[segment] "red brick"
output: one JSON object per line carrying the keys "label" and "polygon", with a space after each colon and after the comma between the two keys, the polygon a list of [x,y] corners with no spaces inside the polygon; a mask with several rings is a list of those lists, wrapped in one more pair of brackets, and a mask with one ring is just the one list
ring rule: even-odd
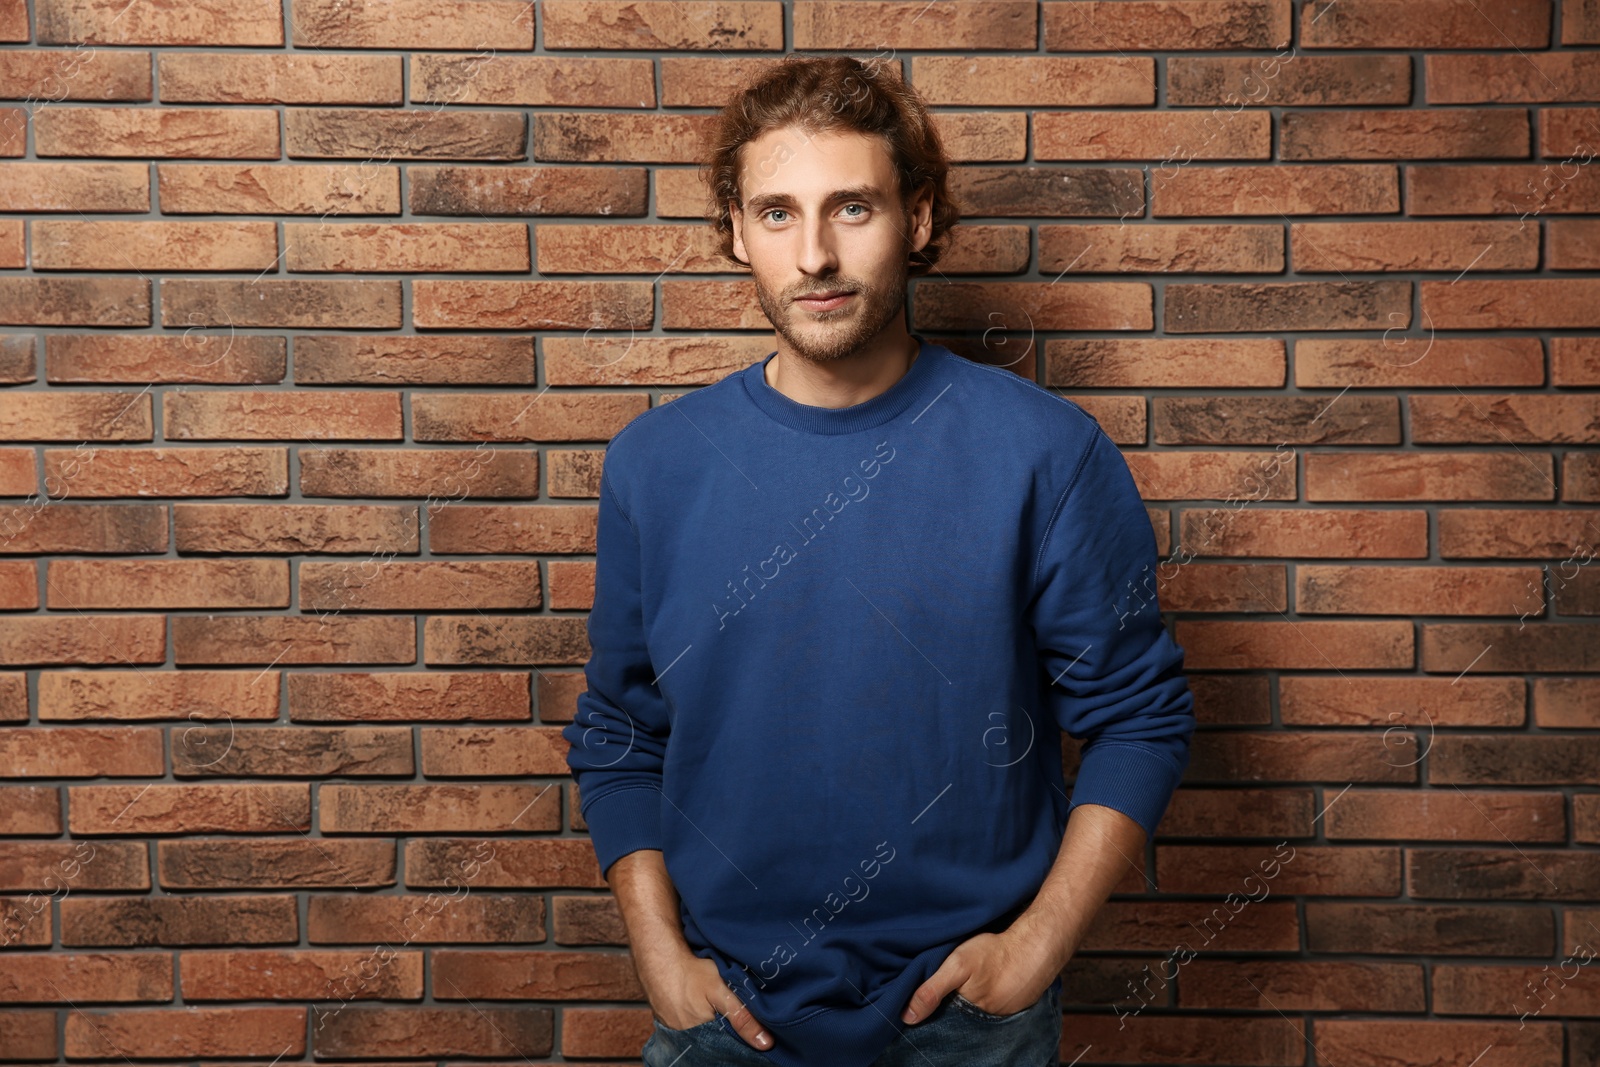
{"label": "red brick", "polygon": [[741,0],[717,9],[712,18],[668,0],[646,0],[622,5],[584,0],[546,0],[540,9],[544,19],[544,47],[551,49],[645,49],[656,50],[777,51],[783,48],[783,12],[780,4],[771,0]]}
{"label": "red brick", "polygon": [[530,721],[532,714],[527,672],[356,672],[296,672],[289,675],[288,700],[291,720],[298,722],[345,721],[455,720],[460,719]]}
{"label": "red brick", "polygon": [[1313,0],[1300,10],[1301,43],[1308,48],[1499,49],[1543,48],[1550,44],[1551,0]]}
{"label": "red brick", "polygon": [[311,791],[309,784],[233,784],[222,785],[170,784],[72,786],[68,788],[69,826],[73,834],[264,833],[310,830]]}
{"label": "red brick", "polygon": [[337,0],[298,0],[291,8],[293,43],[297,48],[318,49],[487,49],[495,51],[530,50],[534,47],[535,13],[523,0],[390,0],[383,8],[351,8]]}
{"label": "red brick", "polygon": [[1285,48],[1290,43],[1292,10],[1288,0],[1227,0],[1218,3],[1207,0],[1079,0],[1069,3],[1043,5],[1046,51],[1224,50]]}
{"label": "red brick", "polygon": [[162,45],[219,47],[234,46],[283,47],[284,41],[281,0],[200,0],[177,7],[139,5],[133,9],[103,0],[38,0],[35,5],[37,40],[40,44]]}
{"label": "red brick", "polygon": [[59,105],[37,111],[34,117],[35,152],[40,156],[124,156],[144,158],[277,159],[281,152],[277,112],[263,109],[227,109],[176,107],[74,107]]}
{"label": "red brick", "polygon": [[[912,79],[919,93],[932,105],[1053,107],[1150,106],[1156,103],[1154,60],[1148,57],[1118,56],[1015,57],[968,55],[932,55],[912,57]],[[686,61],[664,59],[664,81],[671,64]],[[899,70],[896,63],[882,66],[887,73]]]}
{"label": "red brick", "polygon": [[965,48],[973,50],[1034,50],[1038,43],[1038,5],[1030,0],[977,0],[957,5],[929,5],[919,0],[813,0],[793,9],[793,48],[800,51],[832,49],[944,49],[952,40],[960,40]]}
{"label": "red brick", "polygon": [[1177,621],[1173,634],[1195,669],[1284,669],[1339,670],[1411,669],[1416,661],[1411,623],[1395,621],[1358,622],[1354,621]]}
{"label": "red brick", "polygon": [[1306,500],[1311,501],[1440,501],[1553,500],[1554,492],[1552,457],[1544,453],[1491,452],[1421,453],[1391,452],[1312,452],[1305,456]]}
{"label": "red brick", "polygon": [[412,103],[480,104],[510,106],[651,108],[657,106],[653,64],[650,59],[588,58],[562,56],[485,55],[482,50],[473,55],[419,54],[412,57]]}
{"label": "red brick", "polygon": [[[261,104],[393,105],[402,103],[403,56],[366,56],[346,54],[223,54],[208,52],[176,52],[157,55],[162,102]],[[294,11],[298,14],[305,5],[297,5]]]}

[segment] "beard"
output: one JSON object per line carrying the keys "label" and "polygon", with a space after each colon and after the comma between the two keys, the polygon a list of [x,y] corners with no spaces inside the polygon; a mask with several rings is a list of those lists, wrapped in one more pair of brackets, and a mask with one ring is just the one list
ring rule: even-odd
{"label": "beard", "polygon": [[[910,264],[903,259],[893,276],[876,285],[836,275],[806,283],[791,294],[780,296],[768,289],[757,276],[754,280],[758,301],[765,315],[793,352],[813,364],[847,358],[875,338],[894,317],[902,313]],[[838,309],[820,313],[808,311],[793,302],[793,297],[831,288],[854,290],[855,296]]]}

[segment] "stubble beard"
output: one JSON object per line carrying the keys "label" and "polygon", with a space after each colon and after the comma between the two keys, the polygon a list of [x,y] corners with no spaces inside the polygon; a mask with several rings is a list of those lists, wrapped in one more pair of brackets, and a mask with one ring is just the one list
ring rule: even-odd
{"label": "stubble beard", "polygon": [[755,280],[758,301],[765,315],[795,354],[812,363],[822,363],[848,357],[874,338],[895,315],[902,312],[905,289],[909,276],[909,263],[903,263],[888,285],[873,285],[840,279],[811,286],[813,291],[837,284],[856,290],[854,299],[835,311],[818,314],[808,311],[785,298],[775,296],[759,279]]}

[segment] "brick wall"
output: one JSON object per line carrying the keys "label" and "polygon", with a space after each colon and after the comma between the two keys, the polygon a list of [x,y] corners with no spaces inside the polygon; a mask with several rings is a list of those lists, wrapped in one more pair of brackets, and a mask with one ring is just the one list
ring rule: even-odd
{"label": "brick wall", "polygon": [[717,260],[702,213],[695,141],[733,84],[782,52],[848,49],[912,80],[936,108],[966,217],[947,261],[911,291],[911,327],[973,358],[1009,366],[1084,404],[1126,451],[1165,553],[1159,595],[1187,655],[1202,725],[1184,789],[1067,973],[1065,1059],[1085,1063],[1589,1065],[1600,1061],[1600,984],[1575,972],[1600,943],[1600,578],[1600,401],[1600,0],[1213,0],[605,3],[570,0],[0,0],[0,870],[0,1062],[634,1061],[651,1023],[576,808],[559,737],[581,685],[603,443],[639,411],[750,364],[773,347],[749,281]]}

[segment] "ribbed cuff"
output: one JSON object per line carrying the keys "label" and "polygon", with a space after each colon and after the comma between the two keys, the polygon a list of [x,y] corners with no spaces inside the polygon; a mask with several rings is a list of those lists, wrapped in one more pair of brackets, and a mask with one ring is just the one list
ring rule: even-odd
{"label": "ribbed cuff", "polygon": [[1099,804],[1121,812],[1138,822],[1146,831],[1147,839],[1152,838],[1185,769],[1177,765],[1162,747],[1131,741],[1093,743],[1085,748],[1070,799],[1070,808],[1085,803]]}
{"label": "ribbed cuff", "polygon": [[581,808],[604,877],[613,863],[626,854],[641,849],[661,849],[661,791],[653,786],[629,785],[597,797]]}

